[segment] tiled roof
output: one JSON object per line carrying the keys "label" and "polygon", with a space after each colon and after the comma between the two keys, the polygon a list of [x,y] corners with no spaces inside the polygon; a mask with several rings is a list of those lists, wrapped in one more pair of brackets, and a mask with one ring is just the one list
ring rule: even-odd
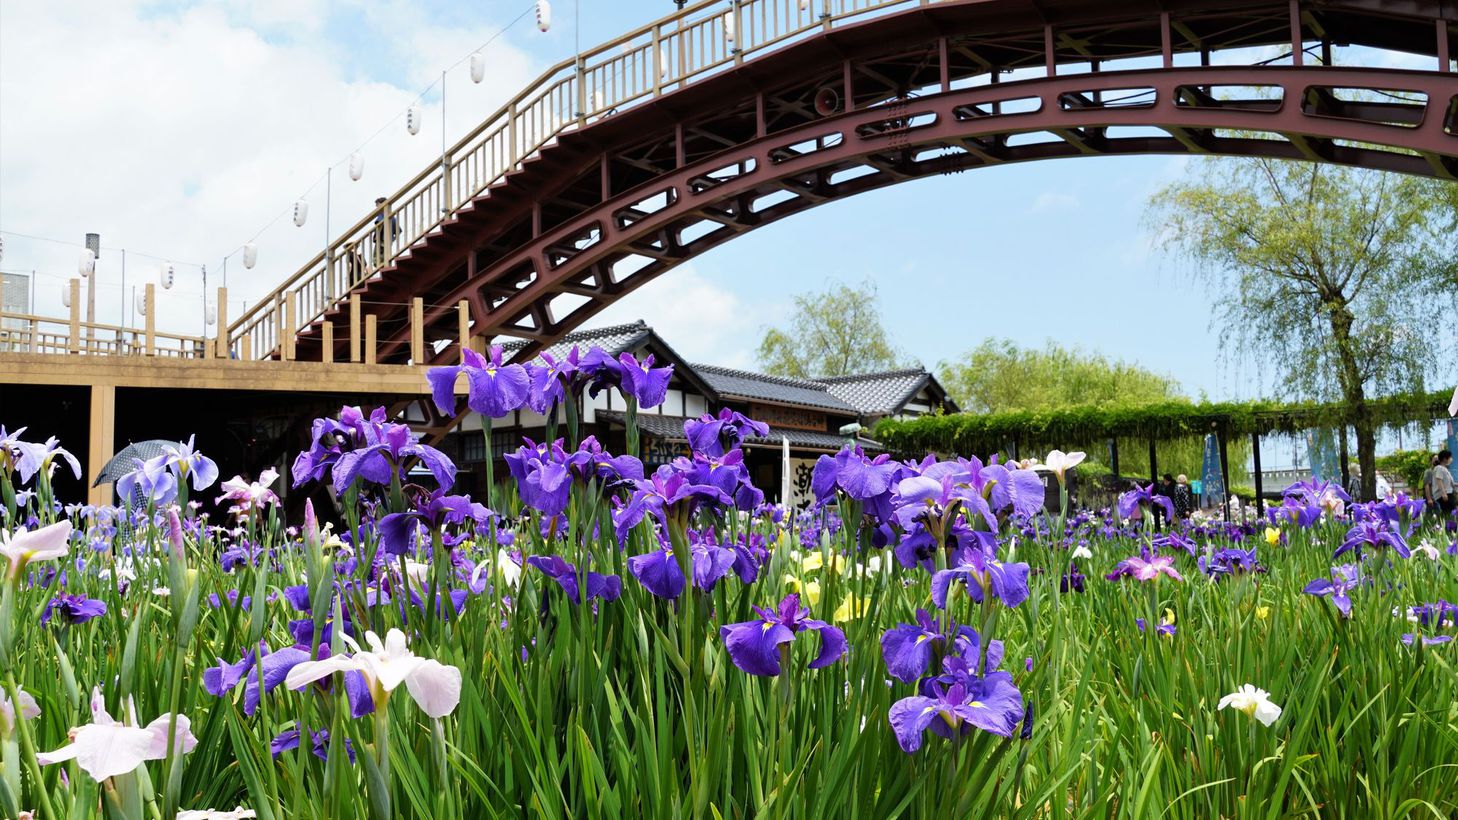
{"label": "tiled roof", "polygon": [[856,408],[830,392],[824,384],[816,381],[768,375],[696,363],[690,366],[722,397],[766,401],[818,408],[848,415],[857,415]]}
{"label": "tiled roof", "polygon": [[917,367],[877,373],[821,378],[817,380],[825,385],[828,391],[866,415],[877,415],[890,413],[900,410],[928,381],[930,375],[924,368]]}
{"label": "tiled roof", "polygon": [[[832,452],[839,451],[845,444],[845,438],[833,433],[771,427],[769,437],[751,437],[744,442],[750,446],[780,446],[782,436],[788,439],[791,446],[796,448],[822,450]],[[650,436],[673,441],[686,441],[682,426],[686,420],[682,417],[648,414],[639,414],[637,420],[639,429]],[[625,415],[617,411],[596,411],[597,418],[621,424],[625,422]],[[870,439],[860,438],[859,443],[865,450],[876,451],[883,449],[882,445]]]}
{"label": "tiled roof", "polygon": [[[614,355],[629,350],[638,344],[651,330],[644,321],[640,320],[632,323],[572,332],[542,351],[559,359],[566,356],[574,345],[579,346],[583,352],[594,345],[600,347],[606,352]],[[504,353],[510,354],[526,346],[527,342],[523,340],[505,342],[501,346]]]}

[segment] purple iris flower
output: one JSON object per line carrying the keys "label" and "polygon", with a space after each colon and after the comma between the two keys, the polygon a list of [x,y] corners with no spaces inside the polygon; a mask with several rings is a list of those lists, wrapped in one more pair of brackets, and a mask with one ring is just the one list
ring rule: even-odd
{"label": "purple iris flower", "polygon": [[86,597],[82,595],[62,594],[51,599],[45,607],[40,619],[40,624],[45,627],[54,616],[60,622],[67,625],[79,624],[107,613],[107,606],[103,601]]}
{"label": "purple iris flower", "polygon": [[1172,550],[1177,549],[1185,551],[1193,558],[1197,553],[1197,546],[1193,540],[1180,533],[1168,533],[1157,536],[1151,540],[1151,545],[1159,550],[1167,549]]}
{"label": "purple iris flower", "polygon": [[219,477],[218,467],[214,461],[194,449],[195,436],[191,436],[186,443],[169,444],[163,446],[170,457],[169,466],[175,473],[179,482],[190,479],[192,490],[201,491],[211,486]]}
{"label": "purple iris flower", "polygon": [[379,425],[371,430],[365,446],[343,453],[333,467],[333,484],[337,493],[343,495],[358,478],[378,485],[389,485],[400,472],[404,462],[415,457],[429,469],[441,489],[449,489],[455,482],[456,466],[446,455],[433,447],[419,443],[407,425],[389,423]]}
{"label": "purple iris flower", "polygon": [[1409,607],[1409,613],[1421,626],[1441,628],[1446,624],[1449,628],[1458,627],[1458,605],[1441,600],[1435,603],[1416,605]]}
{"label": "purple iris flower", "polygon": [[1354,563],[1332,567],[1331,576],[1314,580],[1307,584],[1302,593],[1320,597],[1328,597],[1343,617],[1351,617],[1352,602],[1347,593],[1365,582],[1359,566]]}
{"label": "purple iris flower", "polygon": [[954,683],[934,683],[931,696],[915,696],[904,698],[893,704],[888,713],[888,719],[903,751],[913,754],[921,747],[924,733],[928,729],[947,739],[970,732],[974,727],[1002,737],[1011,737],[1024,717],[1022,696],[1007,672],[994,672],[984,677],[961,674]]}
{"label": "purple iris flower", "polygon": [[1173,557],[1152,554],[1147,548],[1141,548],[1141,555],[1128,557],[1119,563],[1114,570],[1106,575],[1106,579],[1116,581],[1127,576],[1140,581],[1157,581],[1160,575],[1166,575],[1177,581],[1184,581],[1183,577],[1173,568]]}
{"label": "purple iris flower", "polygon": [[1248,550],[1237,547],[1229,547],[1216,551],[1210,556],[1200,556],[1197,562],[1200,571],[1215,581],[1227,576],[1251,573],[1266,573],[1266,568],[1258,562],[1254,548]]}
{"label": "purple iris flower", "polygon": [[1037,472],[1029,469],[1011,469],[993,462],[979,471],[983,492],[991,509],[996,513],[1009,509],[1017,516],[1032,517],[1044,506],[1045,486]]}
{"label": "purple iris flower", "polygon": [[625,395],[633,397],[641,408],[651,408],[659,406],[664,402],[673,371],[672,366],[657,368],[652,367],[655,358],[650,354],[641,362],[629,352],[623,352],[617,357],[620,367],[621,389]]}
{"label": "purple iris flower", "polygon": [[468,496],[446,495],[445,489],[439,489],[427,495],[418,495],[415,500],[415,508],[410,511],[390,514],[380,519],[378,526],[381,546],[386,553],[397,556],[414,554],[418,535],[423,528],[428,533],[449,524],[457,524],[470,520],[481,526],[488,526],[495,514],[483,505],[472,501]]}
{"label": "purple iris flower", "polygon": [[[282,732],[271,740],[270,747],[271,754],[275,759],[285,752],[297,749],[301,741],[301,732],[297,729],[290,729]],[[321,760],[327,760],[330,741],[330,734],[328,730],[310,731],[311,753]],[[351,764],[355,762],[355,753],[350,739],[345,739],[344,746],[349,760]]]}
{"label": "purple iris flower", "polygon": [[12,446],[16,447],[19,451],[16,467],[20,475],[22,485],[28,483],[37,473],[44,469],[49,469],[57,457],[64,459],[70,466],[75,477],[80,480],[82,473],[79,462],[75,456],[60,446],[57,438],[51,437],[44,443],[26,443],[12,437]]}
{"label": "purple iris flower", "polygon": [[1365,548],[1369,547],[1380,550],[1390,547],[1404,558],[1411,558],[1411,551],[1406,542],[1399,533],[1392,530],[1385,521],[1365,521],[1349,529],[1342,544],[1335,551],[1333,557],[1338,557],[1351,550],[1356,550],[1359,557],[1365,552]]}
{"label": "purple iris flower", "polygon": [[1321,520],[1323,509],[1315,503],[1310,503],[1297,496],[1286,496],[1280,506],[1272,507],[1267,514],[1272,523],[1289,522],[1303,529],[1309,528]]}
{"label": "purple iris flower", "polygon": [[[666,546],[642,555],[629,557],[626,562],[630,572],[652,595],[671,600],[676,599],[685,591],[685,578],[671,547]],[[736,552],[711,542],[690,543],[693,586],[710,593],[717,582],[734,568],[737,558]]]}
{"label": "purple iris flower", "polygon": [[[1422,636],[1421,643],[1425,646],[1439,645],[1450,642],[1454,639],[1453,636],[1446,635],[1442,636]],[[1404,633],[1401,638],[1403,644],[1410,646],[1414,644],[1416,637],[1413,633]]]}
{"label": "purple iris flower", "polygon": [[821,640],[819,654],[808,664],[811,669],[823,668],[838,660],[847,650],[847,639],[841,630],[822,621],[808,618],[809,610],[801,606],[798,594],[790,593],[780,603],[775,611],[755,606],[754,610],[760,617],[755,620],[721,626],[720,634],[732,661],[740,669],[750,675],[773,677],[780,675],[782,658],[787,658],[790,644],[800,632],[811,631],[819,633]]}
{"label": "purple iris flower", "polygon": [[[890,676],[905,683],[912,683],[924,675],[931,666],[948,652],[947,642],[949,633],[951,637],[950,653],[974,657],[980,652],[980,636],[973,628],[949,623],[950,629],[944,632],[940,622],[923,609],[917,609],[916,624],[900,624],[884,633],[881,640],[883,658]],[[1004,653],[1003,641],[993,640],[988,645],[985,667],[993,670],[1000,666]]]}
{"label": "purple iris flower", "polygon": [[990,549],[972,548],[961,552],[958,566],[937,572],[932,576],[931,589],[932,600],[937,607],[945,609],[951,585],[957,581],[961,581],[974,601],[981,604],[988,593],[1009,608],[1016,607],[1028,598],[1030,593],[1028,581],[1030,573],[1029,564],[1021,562],[1008,564],[1000,562]]}
{"label": "purple iris flower", "polygon": [[[530,556],[526,558],[526,563],[542,572],[554,581],[563,589],[571,603],[575,605],[581,603],[576,566],[555,555],[546,556]],[[588,599],[600,598],[608,602],[616,601],[621,593],[621,579],[616,575],[606,575],[590,571],[586,572],[586,590]]]}
{"label": "purple iris flower", "polygon": [[431,368],[427,373],[435,405],[442,414],[453,417],[456,412],[455,384],[460,374],[464,372],[468,380],[467,404],[470,410],[492,419],[503,417],[526,404],[532,381],[525,368],[518,364],[502,364],[502,348],[493,345],[489,359],[470,349],[462,350],[463,364]]}
{"label": "purple iris flower", "polygon": [[1171,499],[1165,496],[1153,493],[1154,486],[1152,482],[1149,486],[1135,488],[1119,496],[1117,508],[1120,518],[1127,519],[1134,518],[1137,510],[1142,516],[1143,509],[1155,504],[1161,506],[1165,511],[1169,520],[1173,520],[1177,517]]}
{"label": "purple iris flower", "polygon": [[172,503],[178,496],[177,479],[168,468],[171,459],[166,453],[150,459],[134,459],[136,468],[118,478],[114,486],[123,505],[146,506],[149,502],[159,507]]}
{"label": "purple iris flower", "polygon": [[1073,592],[1082,593],[1085,591],[1086,583],[1086,576],[1080,572],[1076,565],[1070,565],[1069,571],[1063,575],[1060,581],[1060,592],[1065,593]]}
{"label": "purple iris flower", "polygon": [[[1162,623],[1156,627],[1155,632],[1156,636],[1173,637],[1176,633],[1176,628],[1175,624],[1169,623]],[[1147,621],[1143,618],[1136,618],[1135,622],[1137,627],[1141,633],[1145,632],[1147,628]]]}
{"label": "purple iris flower", "polygon": [[882,521],[890,519],[892,514],[891,498],[896,479],[905,469],[904,465],[892,461],[889,455],[884,453],[869,459],[859,447],[842,449],[834,457],[821,455],[812,471],[812,491],[819,503],[824,504],[834,499],[837,489],[851,498],[862,503],[867,513]]}
{"label": "purple iris flower", "polygon": [[633,482],[636,488],[628,502],[613,514],[616,533],[620,542],[626,541],[628,532],[649,514],[666,524],[670,516],[682,515],[686,518],[697,505],[707,503],[728,506],[733,500],[716,486],[694,483],[688,474],[672,463],[659,467],[649,478]]}
{"label": "purple iris flower", "polygon": [[547,352],[540,354],[540,364],[534,362],[524,365],[531,379],[526,404],[532,411],[545,416],[553,406],[564,400],[578,370],[578,363],[580,359],[579,350],[575,345],[565,358],[559,360]]}
{"label": "purple iris flower", "polygon": [[727,451],[740,445],[746,438],[753,437],[766,438],[769,434],[769,428],[767,424],[753,420],[729,408],[723,408],[716,416],[705,414],[698,419],[687,419],[683,425],[686,438],[694,452],[711,457],[724,455]]}
{"label": "purple iris flower", "polygon": [[1350,495],[1346,493],[1338,483],[1326,480],[1319,480],[1314,477],[1295,482],[1285,488],[1282,492],[1283,497],[1296,498],[1308,504],[1319,507],[1324,496],[1332,495],[1349,505],[1352,501]]}

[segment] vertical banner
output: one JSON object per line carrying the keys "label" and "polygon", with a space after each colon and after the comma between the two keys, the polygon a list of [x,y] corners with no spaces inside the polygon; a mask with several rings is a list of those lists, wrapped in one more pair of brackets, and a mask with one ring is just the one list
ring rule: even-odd
{"label": "vertical banner", "polygon": [[1224,503],[1226,493],[1217,437],[1213,434],[1206,434],[1204,445],[1204,454],[1201,479],[1202,484],[1200,503],[1202,507],[1220,506]]}
{"label": "vertical banner", "polygon": [[1458,422],[1453,419],[1449,419],[1446,423],[1446,430],[1445,449],[1458,454]]}
{"label": "vertical banner", "polygon": [[789,495],[785,504],[787,513],[807,509],[814,504],[815,499],[812,487],[812,477],[816,459],[790,458],[788,462],[789,488]]}
{"label": "vertical banner", "polygon": [[1339,456],[1333,431],[1326,429],[1305,431],[1308,450],[1308,456],[1312,477],[1318,481],[1334,481],[1340,483],[1341,479]]}

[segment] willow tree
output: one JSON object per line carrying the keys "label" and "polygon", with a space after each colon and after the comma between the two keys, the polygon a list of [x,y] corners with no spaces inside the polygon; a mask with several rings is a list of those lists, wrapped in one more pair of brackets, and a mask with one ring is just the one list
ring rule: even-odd
{"label": "willow tree", "polygon": [[771,327],[765,331],[757,351],[760,364],[767,373],[800,378],[830,377],[861,374],[902,367],[903,356],[893,345],[881,319],[878,293],[874,284],[868,280],[856,286],[835,282],[819,293],[807,292],[793,296],[794,311],[786,328]]}
{"label": "willow tree", "polygon": [[1376,421],[1368,399],[1381,394],[1421,389],[1452,348],[1444,327],[1454,301],[1454,241],[1445,207],[1446,185],[1416,178],[1317,164],[1258,159],[1254,160],[1204,160],[1191,165],[1190,177],[1164,188],[1149,202],[1149,217],[1165,247],[1185,256],[1210,288],[1213,326],[1219,330],[1224,351],[1254,362],[1290,397],[1342,401],[1355,434],[1365,496],[1373,497]]}

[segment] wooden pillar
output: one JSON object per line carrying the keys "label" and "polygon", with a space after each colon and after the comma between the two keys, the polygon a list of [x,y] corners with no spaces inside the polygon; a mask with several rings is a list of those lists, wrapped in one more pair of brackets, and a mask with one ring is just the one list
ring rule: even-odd
{"label": "wooden pillar", "polygon": [[358,294],[350,294],[350,319],[349,362],[356,363],[361,362],[361,313],[360,298]]}
{"label": "wooden pillar", "polygon": [[1450,39],[1448,21],[1440,19],[1436,21],[1436,28],[1438,71],[1442,73],[1450,73],[1452,69],[1450,53]]}
{"label": "wooden pillar", "polygon": [[[88,503],[95,505],[105,505],[111,502],[112,486],[109,482],[97,487],[89,487],[90,483],[113,454],[115,441],[115,385],[91,385],[89,421],[88,455],[84,477],[88,486]],[[78,303],[73,301],[73,307]]]}
{"label": "wooden pillar", "polygon": [[1264,518],[1263,482],[1260,446],[1260,433],[1252,433],[1253,463],[1253,475],[1255,495],[1255,509],[1257,518]]}
{"label": "wooden pillar", "polygon": [[464,351],[468,349],[470,344],[470,317],[469,304],[467,300],[461,300],[458,305],[458,326],[459,346],[461,350],[461,359],[464,363]]}
{"label": "wooden pillar", "polygon": [[377,317],[372,314],[365,316],[364,363],[372,365],[376,363],[376,347]]}
{"label": "wooden pillar", "polygon": [[[69,281],[70,309],[68,348],[69,352],[76,353],[80,351],[80,283],[78,279],[73,278]],[[39,339],[37,335],[33,342],[33,352],[41,352],[39,345]]]}
{"label": "wooden pillar", "polygon": [[297,312],[297,301],[296,294],[290,294],[286,296],[285,309],[285,324],[281,334],[281,358],[285,361],[293,361],[296,356]]}
{"label": "wooden pillar", "polygon": [[216,354],[219,358],[228,359],[231,355],[231,343],[227,312],[227,289],[220,286],[217,290],[216,307],[217,335]]}
{"label": "wooden pillar", "polygon": [[410,313],[411,359],[413,365],[420,365],[424,363],[425,348],[424,343],[423,297],[413,297],[411,304]]}
{"label": "wooden pillar", "polygon": [[324,363],[333,363],[334,359],[334,326],[332,321],[327,320],[322,322],[321,329],[322,354],[320,359]]}
{"label": "wooden pillar", "polygon": [[144,350],[146,355],[151,356],[156,354],[155,339],[155,330],[156,310],[155,287],[154,283],[147,283],[145,287],[144,303],[145,307],[145,345]]}
{"label": "wooden pillar", "polygon": [[[1157,464],[1156,443],[1155,439],[1151,437],[1148,444],[1149,452],[1149,461],[1151,481],[1151,491],[1157,490],[1158,480]],[[1159,525],[1159,517],[1161,509],[1158,505],[1151,504],[1149,511],[1150,516],[1156,530]]]}
{"label": "wooden pillar", "polygon": [[252,343],[252,339],[251,335],[244,335],[240,341],[240,357],[242,360],[249,361],[253,360]]}
{"label": "wooden pillar", "polygon": [[1110,466],[1113,476],[1117,479],[1119,476],[1119,454],[1117,437],[1110,438],[1110,458],[1111,462]]}

